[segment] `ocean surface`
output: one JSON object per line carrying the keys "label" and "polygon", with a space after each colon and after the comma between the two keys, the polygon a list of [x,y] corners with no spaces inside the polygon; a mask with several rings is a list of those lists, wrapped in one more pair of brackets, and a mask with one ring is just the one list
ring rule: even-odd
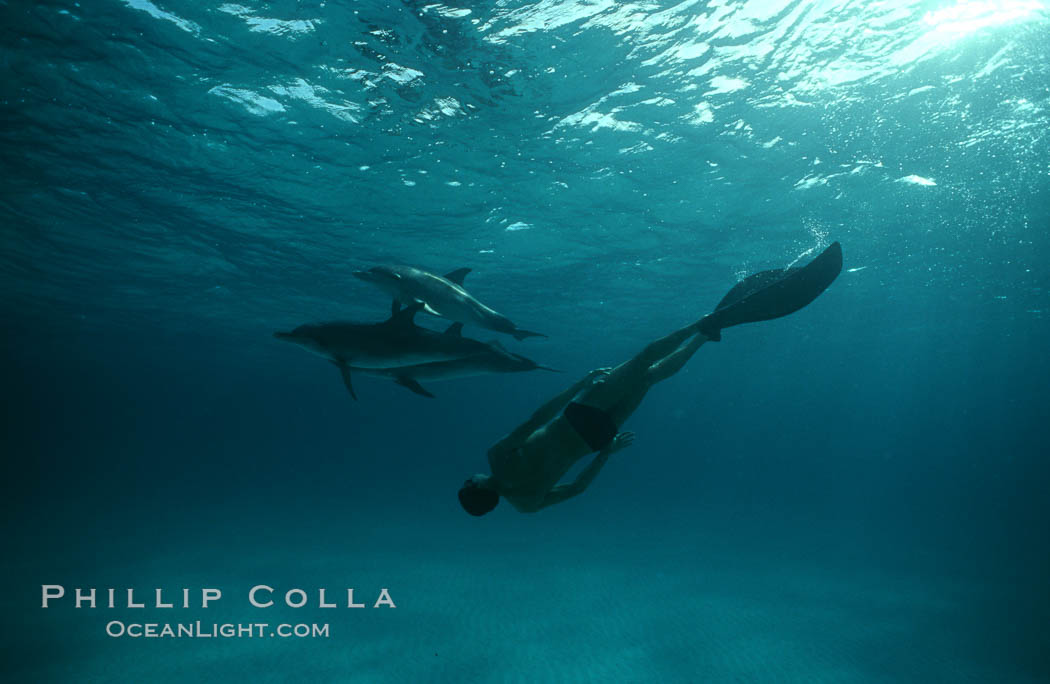
{"label": "ocean surface", "polygon": [[[3,566],[0,677],[4,682],[1020,682],[1050,682],[1050,268],[1050,7],[1039,0],[732,1],[496,0],[465,3],[342,1],[0,0],[0,345]],[[649,342],[706,314],[742,276],[804,259],[840,240],[846,267],[824,296],[788,318],[732,328],[651,393],[624,428],[637,434],[581,496],[529,516],[504,503],[482,519],[465,515],[455,494],[467,476],[487,470],[486,449],[589,369],[621,363]],[[427,382],[431,400],[382,378],[356,375],[354,402],[331,364],[271,335],[307,322],[385,320],[391,301],[351,272],[398,262],[442,273],[470,266],[469,291],[522,326],[549,336],[521,341],[470,325],[463,331],[558,369]],[[196,623],[328,625],[327,637],[110,637],[111,623]],[[276,606],[256,609],[247,599],[252,586],[271,586]],[[169,600],[189,588],[190,608],[155,606],[156,588]],[[73,606],[75,589],[97,588],[98,608]],[[67,595],[42,608],[43,585],[62,585]],[[301,609],[284,606],[285,592],[300,588],[309,600]],[[219,588],[223,599],[201,609],[202,589]],[[449,322],[420,314],[419,324],[441,331]],[[348,587],[366,608],[345,608]],[[396,607],[373,607],[385,588]],[[339,607],[320,608],[321,587]],[[127,588],[146,606],[126,607]]]}

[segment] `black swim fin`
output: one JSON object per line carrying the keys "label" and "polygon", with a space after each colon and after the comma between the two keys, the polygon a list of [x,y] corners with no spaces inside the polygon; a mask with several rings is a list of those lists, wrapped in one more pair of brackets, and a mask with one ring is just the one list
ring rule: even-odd
{"label": "black swim fin", "polygon": [[714,312],[701,319],[698,326],[700,332],[711,341],[721,340],[720,331],[725,328],[745,323],[774,319],[788,315],[804,307],[814,300],[837,278],[842,268],[842,254],[840,242],[834,242],[818,256],[804,266],[764,271],[749,276],[732,288],[716,307]]}

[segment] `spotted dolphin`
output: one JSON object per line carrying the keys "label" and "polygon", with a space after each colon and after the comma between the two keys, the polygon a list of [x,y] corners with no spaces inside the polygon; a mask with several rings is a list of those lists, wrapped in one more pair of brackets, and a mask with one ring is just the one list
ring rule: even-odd
{"label": "spotted dolphin", "polygon": [[[394,368],[372,369],[350,367],[354,371],[359,371],[365,374],[392,378],[394,382],[420,395],[433,398],[434,396],[420,384],[419,380],[439,380],[488,374],[524,372],[534,370],[560,371],[541,365],[528,358],[505,350],[496,342],[486,343],[489,348],[481,352],[459,359],[403,366]],[[457,334],[463,323],[453,323],[447,334]]]}
{"label": "spotted dolphin", "polygon": [[482,303],[463,288],[463,280],[471,269],[462,268],[441,276],[409,266],[377,266],[364,271],[353,272],[355,276],[380,288],[394,299],[393,307],[396,311],[402,304],[423,303],[426,312],[459,322],[469,324],[512,335],[519,341],[529,337],[547,337],[542,334],[518,328],[510,319]]}
{"label": "spotted dolphin", "polygon": [[415,377],[438,378],[489,372],[512,372],[516,370],[529,370],[540,367],[529,360],[502,350],[498,346],[463,337],[461,323],[455,323],[442,333],[415,325],[414,317],[423,307],[423,303],[416,303],[393,314],[388,320],[378,323],[333,322],[302,325],[289,332],[275,332],[274,337],[297,344],[333,363],[339,370],[345,386],[353,397],[357,398],[351,379],[351,372],[356,371],[394,377],[397,382],[420,394],[432,396],[418,384]]}

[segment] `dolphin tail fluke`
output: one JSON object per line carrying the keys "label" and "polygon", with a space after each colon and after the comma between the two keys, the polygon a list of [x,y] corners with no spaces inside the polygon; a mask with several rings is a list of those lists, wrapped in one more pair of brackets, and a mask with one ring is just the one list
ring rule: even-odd
{"label": "dolphin tail fluke", "polygon": [[516,328],[510,333],[518,342],[530,337],[538,337],[547,338],[548,335]]}
{"label": "dolphin tail fluke", "polygon": [[408,376],[400,376],[395,379],[396,384],[404,387],[417,394],[430,398],[435,398],[435,396],[424,388],[420,383],[413,378]]}
{"label": "dolphin tail fluke", "polygon": [[339,369],[344,384],[354,400],[358,400],[352,384],[350,369],[345,363],[340,363],[332,362],[335,363]]}
{"label": "dolphin tail fluke", "polygon": [[819,296],[838,276],[842,268],[842,256],[841,245],[835,241],[818,256],[804,266],[764,271],[749,276],[732,288],[717,306],[714,312],[704,317],[698,324],[699,332],[715,342],[721,339],[720,331],[725,328],[745,323],[769,320],[786,316],[806,306]]}

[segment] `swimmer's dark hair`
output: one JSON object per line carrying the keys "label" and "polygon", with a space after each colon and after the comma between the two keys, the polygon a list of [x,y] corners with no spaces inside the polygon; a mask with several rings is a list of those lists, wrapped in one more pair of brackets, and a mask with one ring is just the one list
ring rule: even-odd
{"label": "swimmer's dark hair", "polygon": [[466,512],[474,516],[481,516],[493,510],[499,502],[499,494],[494,490],[478,486],[474,481],[468,479],[458,493],[460,503]]}

